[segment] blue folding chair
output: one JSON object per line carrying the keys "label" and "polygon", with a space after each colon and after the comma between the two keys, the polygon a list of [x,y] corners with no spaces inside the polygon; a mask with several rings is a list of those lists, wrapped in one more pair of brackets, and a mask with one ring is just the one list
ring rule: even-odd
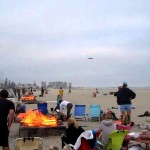
{"label": "blue folding chair", "polygon": [[95,105],[91,104],[89,110],[88,119],[95,119],[93,120],[98,119],[100,122],[101,110],[101,106],[99,105]]}
{"label": "blue folding chair", "polygon": [[83,117],[86,121],[85,114],[86,105],[82,104],[76,104],[75,107],[73,117],[77,119],[83,119]]}

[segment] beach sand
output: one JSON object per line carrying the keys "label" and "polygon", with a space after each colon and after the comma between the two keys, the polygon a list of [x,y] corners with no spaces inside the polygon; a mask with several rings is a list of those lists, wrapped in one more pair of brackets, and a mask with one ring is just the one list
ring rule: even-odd
{"label": "beach sand", "polygon": [[[63,99],[71,102],[73,105],[78,104],[86,104],[86,113],[90,112],[89,111],[89,105],[92,104],[100,104],[102,109],[104,111],[109,108],[110,109],[113,107],[117,107],[116,98],[108,93],[111,92],[117,91],[117,88],[104,88],[98,89],[100,93],[95,97],[93,97],[93,92],[95,92],[95,89],[81,88],[76,89],[72,89],[72,90],[71,94],[68,94],[68,89],[64,90],[64,92]],[[131,88],[137,95],[135,99],[132,100],[133,106],[136,108],[132,110],[132,120],[136,125],[138,124],[142,125],[147,123],[146,120],[150,120],[150,118],[148,117],[137,117],[137,115],[142,114],[147,110],[150,111],[150,88]],[[56,104],[56,100],[58,93],[58,89],[49,89],[47,94],[44,95],[44,97],[39,97],[40,93],[40,90],[33,93],[36,97],[37,95],[37,100],[40,101],[48,101],[48,111],[50,112],[51,107],[55,108]],[[59,136],[49,136],[47,137],[42,137],[44,140],[44,145],[49,146],[57,146],[61,150],[61,137]],[[19,137],[19,123],[13,123],[11,128],[10,131],[9,144],[10,142],[10,149],[12,150],[14,149],[13,142],[15,138]],[[99,122],[83,121],[79,121],[79,125],[86,126],[88,126],[84,128],[85,130],[96,129],[98,126]],[[32,109],[37,109],[37,104],[26,104],[27,110]],[[117,109],[112,109],[115,113],[118,118],[120,117],[120,111]],[[133,127],[132,131],[138,131],[142,130],[137,127]],[[72,113],[74,112],[74,108],[73,106]],[[64,122],[64,125],[66,125],[66,122]],[[108,95],[103,95],[103,94],[107,94]]]}

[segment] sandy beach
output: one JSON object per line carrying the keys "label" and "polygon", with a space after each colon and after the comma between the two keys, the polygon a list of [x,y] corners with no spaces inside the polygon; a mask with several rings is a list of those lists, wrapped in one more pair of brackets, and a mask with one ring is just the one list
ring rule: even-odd
{"label": "sandy beach", "polygon": [[[64,90],[64,94],[63,99],[66,100],[70,101],[73,105],[78,104],[86,104],[86,113],[90,112],[89,111],[89,105],[92,104],[100,104],[102,109],[104,111],[109,108],[110,109],[113,107],[117,107],[116,99],[117,98],[112,95],[108,94],[111,92],[117,91],[117,88],[100,88],[98,89],[100,93],[95,97],[93,97],[92,93],[95,92],[95,89],[85,88],[75,88],[77,89],[72,89],[72,90],[71,94],[68,94],[68,89]],[[150,111],[150,88],[130,88],[137,94],[136,98],[132,100],[133,106],[136,108],[132,110],[132,120],[136,125],[140,123],[140,125],[148,123],[146,120],[150,120],[150,118],[148,117],[137,117],[137,115],[142,114],[146,111]],[[48,101],[48,111],[50,112],[51,107],[55,108],[56,104],[56,98],[58,94],[58,89],[49,89],[47,94],[44,95],[44,97],[39,97],[40,93],[40,91],[33,92],[36,97],[37,95],[37,100],[40,101]],[[49,146],[57,146],[61,150],[61,143],[60,136],[49,136],[47,137],[42,137],[44,140],[44,145]],[[9,141],[11,150],[13,150],[14,149],[13,142],[15,138],[19,137],[19,123],[13,123],[11,128],[10,133]],[[97,122],[83,121],[79,121],[79,125],[88,126],[84,129],[87,130],[92,129],[96,129],[99,123],[97,120]],[[35,109],[37,108],[37,104],[26,104],[27,110],[31,109]],[[120,111],[117,109],[112,109],[115,113],[118,118],[120,117]],[[140,129],[136,126],[131,130],[136,131],[140,131]],[[73,106],[72,113],[74,112],[74,108]],[[66,122],[64,122],[64,125],[66,125]]]}

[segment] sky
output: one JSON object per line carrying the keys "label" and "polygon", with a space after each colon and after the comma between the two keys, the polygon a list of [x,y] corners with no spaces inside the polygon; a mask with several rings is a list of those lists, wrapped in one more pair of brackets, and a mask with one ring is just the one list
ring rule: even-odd
{"label": "sky", "polygon": [[[0,3],[0,79],[2,80],[6,78],[17,83],[33,83],[34,81],[38,84],[40,84],[42,80],[46,82],[61,81],[72,83],[72,86],[93,87],[101,87],[116,86],[125,81],[131,86],[137,87],[150,86],[150,12],[149,8],[150,4],[150,0],[67,0],[13,0],[1,0]],[[90,57],[95,59],[87,59]]]}

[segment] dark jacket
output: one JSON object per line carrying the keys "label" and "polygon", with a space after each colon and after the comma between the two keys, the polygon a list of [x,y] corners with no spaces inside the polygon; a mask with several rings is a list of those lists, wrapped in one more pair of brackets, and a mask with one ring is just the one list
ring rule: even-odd
{"label": "dark jacket", "polygon": [[124,88],[120,89],[117,93],[116,91],[115,96],[117,96],[117,101],[118,105],[131,104],[131,100],[135,98],[136,96],[136,95],[131,89],[127,88]]}
{"label": "dark jacket", "polygon": [[74,145],[77,139],[80,135],[83,131],[84,133],[84,129],[83,129],[80,127],[78,127],[78,129],[74,127],[74,124],[71,124],[66,131],[66,136],[67,140],[66,143],[71,144],[73,144]]}
{"label": "dark jacket", "polygon": [[[117,98],[118,91],[113,95],[116,96]],[[119,102],[118,97],[117,100],[116,99],[118,106],[119,104]]]}

